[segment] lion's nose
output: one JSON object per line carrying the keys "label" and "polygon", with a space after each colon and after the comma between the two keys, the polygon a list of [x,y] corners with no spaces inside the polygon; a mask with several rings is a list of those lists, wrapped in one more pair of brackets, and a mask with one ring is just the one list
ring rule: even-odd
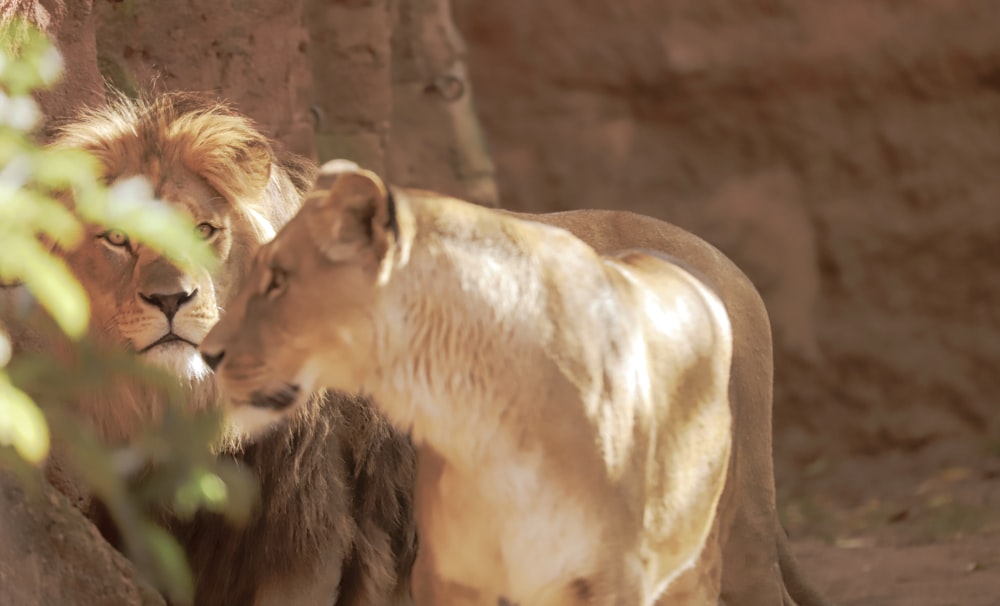
{"label": "lion's nose", "polygon": [[225,351],[221,351],[215,354],[211,354],[202,350],[201,355],[203,359],[206,364],[214,372],[223,359],[225,355]]}
{"label": "lion's nose", "polygon": [[168,320],[172,320],[181,306],[188,302],[196,296],[198,290],[196,287],[192,292],[184,291],[166,294],[161,293],[145,294],[140,293],[141,299],[147,303],[156,307],[161,310]]}

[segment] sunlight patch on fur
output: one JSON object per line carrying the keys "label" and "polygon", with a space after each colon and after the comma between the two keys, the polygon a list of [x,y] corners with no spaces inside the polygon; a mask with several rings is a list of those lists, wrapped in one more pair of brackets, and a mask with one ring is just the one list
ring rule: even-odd
{"label": "sunlight patch on fur", "polygon": [[187,343],[173,342],[158,346],[142,355],[143,360],[149,363],[160,367],[178,377],[192,382],[203,380],[212,373],[196,349]]}

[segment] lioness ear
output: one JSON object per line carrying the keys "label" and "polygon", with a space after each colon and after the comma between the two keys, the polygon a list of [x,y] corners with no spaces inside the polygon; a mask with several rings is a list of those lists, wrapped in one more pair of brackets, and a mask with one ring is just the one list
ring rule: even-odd
{"label": "lioness ear", "polygon": [[381,260],[389,246],[389,233],[395,220],[391,197],[385,185],[379,177],[370,171],[359,169],[330,171],[324,166],[313,192],[308,196],[306,204],[313,206],[316,221],[310,221],[308,227],[315,242],[325,256],[332,260],[342,260],[366,252],[372,253],[376,260]]}

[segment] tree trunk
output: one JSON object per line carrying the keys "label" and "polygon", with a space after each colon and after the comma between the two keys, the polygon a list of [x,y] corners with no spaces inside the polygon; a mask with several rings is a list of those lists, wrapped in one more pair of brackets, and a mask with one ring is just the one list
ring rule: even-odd
{"label": "tree trunk", "polygon": [[312,110],[315,118],[317,155],[320,161],[338,158],[347,158],[381,174],[385,171],[385,156],[388,143],[392,101],[390,86],[390,46],[391,24],[388,0],[353,1],[349,0],[307,0],[306,15],[310,39],[309,51],[314,85]]}
{"label": "tree trunk", "polygon": [[471,82],[467,74],[465,45],[452,20],[450,0],[398,0],[392,39],[392,85],[393,103],[391,141],[388,156],[389,175],[394,181],[402,185],[432,189],[492,207],[499,205],[493,163],[486,146],[484,135],[474,108]]}

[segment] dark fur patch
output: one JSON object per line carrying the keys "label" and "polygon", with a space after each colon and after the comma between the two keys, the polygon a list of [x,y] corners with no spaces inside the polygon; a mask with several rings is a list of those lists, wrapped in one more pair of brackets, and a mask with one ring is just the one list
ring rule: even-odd
{"label": "dark fur patch", "polygon": [[588,579],[580,577],[571,582],[570,587],[578,599],[582,602],[590,601],[594,596],[593,589]]}
{"label": "dark fur patch", "polygon": [[293,421],[289,428],[274,432],[241,453],[229,455],[254,470],[260,480],[261,504],[248,524],[241,528],[230,526],[220,516],[202,511],[191,521],[169,520],[170,530],[182,541],[197,577],[196,605],[205,606],[252,604],[258,589],[274,581],[307,571],[326,554],[343,549],[342,590],[340,604],[350,597],[360,604],[387,604],[409,590],[409,576],[416,555],[417,543],[412,500],[415,455],[408,439],[392,429],[366,399],[333,394],[310,415]]}

